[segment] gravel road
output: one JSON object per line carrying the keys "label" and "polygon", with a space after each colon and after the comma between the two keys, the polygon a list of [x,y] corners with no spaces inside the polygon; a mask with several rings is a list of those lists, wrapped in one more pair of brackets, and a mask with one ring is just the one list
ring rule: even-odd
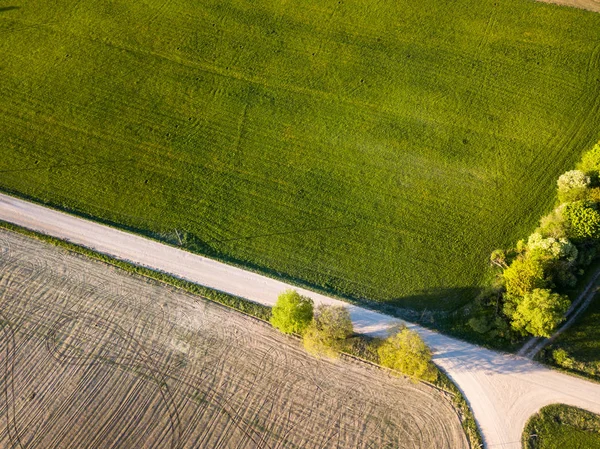
{"label": "gravel road", "polygon": [[[600,414],[600,385],[556,372],[523,357],[491,351],[438,333],[410,323],[405,324],[418,331],[434,351],[434,360],[453,380],[463,392],[470,404],[482,433],[487,448],[520,449],[522,429],[529,417],[543,406],[553,403],[562,403],[578,407]],[[253,273],[96,223],[0,194],[0,219],[81,245],[140,265],[167,272],[194,282],[271,306],[281,291],[294,287],[283,282]],[[369,335],[384,335],[390,327],[400,324],[400,320],[355,306],[348,305],[356,330]],[[300,293],[311,297],[316,303],[341,304],[345,303],[314,292],[296,288]]]}

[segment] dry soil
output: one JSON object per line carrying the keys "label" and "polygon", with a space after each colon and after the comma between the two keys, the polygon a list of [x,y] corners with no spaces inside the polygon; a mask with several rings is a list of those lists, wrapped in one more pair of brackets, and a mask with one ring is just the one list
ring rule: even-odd
{"label": "dry soil", "polygon": [[347,361],[330,362],[314,359],[303,352],[296,341],[280,335],[266,324],[176,290],[7,231],[0,232],[0,447],[38,449],[61,448],[282,448],[438,448],[459,449],[468,447],[460,423],[447,397],[429,387],[390,376],[382,370]]}

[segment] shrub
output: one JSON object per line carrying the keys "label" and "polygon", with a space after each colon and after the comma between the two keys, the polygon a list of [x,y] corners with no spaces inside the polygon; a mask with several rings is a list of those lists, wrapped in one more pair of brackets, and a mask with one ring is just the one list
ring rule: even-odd
{"label": "shrub", "polygon": [[512,327],[524,335],[528,333],[538,337],[550,337],[555,328],[564,320],[564,316],[568,309],[571,303],[567,296],[554,293],[548,289],[535,289],[523,297],[518,304],[512,318]]}
{"label": "shrub", "polygon": [[600,170],[600,143],[598,143],[590,150],[583,154],[581,162],[577,166],[578,170],[582,171],[591,178],[592,182],[596,185],[598,182]]}
{"label": "shrub", "polygon": [[353,334],[353,328],[352,323],[348,309],[343,306],[319,305],[316,309],[313,320],[307,328],[303,336],[303,343],[306,350],[310,353],[317,356],[325,356],[331,358],[336,358],[342,349],[347,338]]}
{"label": "shrub", "polygon": [[595,204],[588,201],[578,201],[566,205],[564,212],[564,216],[568,224],[568,228],[567,233],[570,238],[577,240],[596,239],[600,237],[600,214],[596,209]]}
{"label": "shrub", "polygon": [[549,275],[552,280],[558,285],[565,287],[573,287],[576,285],[577,279],[574,272],[576,268],[576,263],[573,261],[565,261],[559,260],[551,263],[546,271]]}
{"label": "shrub", "polygon": [[581,200],[585,198],[587,189],[590,185],[591,182],[590,177],[580,170],[572,170],[566,172],[559,177],[557,182],[558,190],[558,198],[561,203]]}
{"label": "shrub", "polygon": [[378,353],[381,365],[392,369],[413,377],[433,382],[437,379],[437,370],[432,362],[432,355],[430,350],[421,338],[417,332],[409,330],[406,326],[402,326],[396,334],[392,335],[385,340],[378,349]]}
{"label": "shrub", "polygon": [[272,315],[270,321],[273,326],[286,334],[291,334],[293,333],[302,334],[308,326],[313,318],[313,303],[312,299],[302,296],[294,290],[288,290],[280,294],[276,303],[272,310]]}
{"label": "shrub", "polygon": [[503,276],[505,282],[506,290],[509,295],[523,296],[527,293],[537,288],[542,288],[546,286],[547,282],[544,276],[544,272],[543,265],[540,260],[526,257],[514,260],[510,266],[504,271]]}
{"label": "shrub", "polygon": [[587,199],[592,202],[595,203],[600,203],[600,187],[595,187],[588,189],[587,195]]}
{"label": "shrub", "polygon": [[507,268],[507,258],[506,253],[505,251],[501,249],[497,249],[492,252],[490,258],[490,262],[495,265],[502,268]]}
{"label": "shrub", "polygon": [[468,325],[476,332],[480,334],[485,334],[489,332],[492,328],[492,323],[487,316],[481,316],[479,317],[473,317],[468,320]]}
{"label": "shrub", "polygon": [[569,356],[566,350],[560,348],[552,351],[552,356],[556,364],[563,367],[568,368],[573,368],[574,364],[574,360]]}

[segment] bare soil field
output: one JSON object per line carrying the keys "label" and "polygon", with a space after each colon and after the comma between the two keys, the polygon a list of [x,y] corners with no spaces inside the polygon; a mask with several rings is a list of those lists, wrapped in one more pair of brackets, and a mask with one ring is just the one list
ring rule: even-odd
{"label": "bare soil field", "polygon": [[468,448],[463,431],[449,400],[442,394],[426,386],[390,376],[383,371],[356,362],[316,360],[304,353],[296,341],[282,336],[263,323],[198,298],[7,231],[0,231],[0,447],[21,448],[239,448]]}
{"label": "bare soil field", "polygon": [[587,10],[595,12],[600,12],[600,0],[539,0],[548,3],[553,3],[561,5],[573,7]]}

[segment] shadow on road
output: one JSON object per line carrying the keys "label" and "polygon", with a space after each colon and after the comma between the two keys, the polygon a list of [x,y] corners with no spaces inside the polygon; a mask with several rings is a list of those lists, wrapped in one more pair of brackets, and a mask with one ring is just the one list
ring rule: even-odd
{"label": "shadow on road", "polygon": [[[511,354],[498,352],[486,349],[457,340],[452,341],[447,337],[441,335],[424,339],[434,348],[435,353],[434,357],[434,361],[439,364],[445,366],[451,365],[460,366],[462,369],[474,371],[483,371],[489,373],[502,374],[527,373],[537,371],[541,368],[537,363],[525,358]],[[436,346],[440,349],[435,352]],[[436,342],[436,337],[441,340]]]}

